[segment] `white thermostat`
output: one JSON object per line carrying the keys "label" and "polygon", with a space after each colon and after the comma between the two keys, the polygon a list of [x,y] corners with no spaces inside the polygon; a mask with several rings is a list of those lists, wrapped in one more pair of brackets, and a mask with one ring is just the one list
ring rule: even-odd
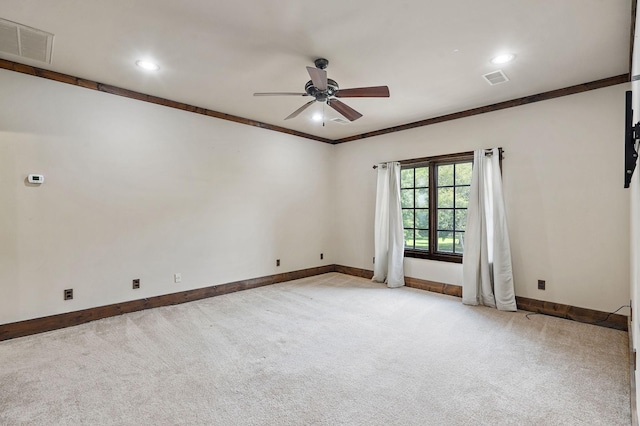
{"label": "white thermostat", "polygon": [[36,184],[40,184],[44,182],[44,177],[43,175],[33,174],[29,174],[28,177],[28,182],[31,183]]}

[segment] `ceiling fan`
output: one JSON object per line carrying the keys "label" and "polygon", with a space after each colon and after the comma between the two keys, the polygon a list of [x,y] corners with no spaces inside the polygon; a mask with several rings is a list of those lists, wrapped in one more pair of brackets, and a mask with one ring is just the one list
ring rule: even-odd
{"label": "ceiling fan", "polygon": [[315,59],[315,68],[311,67],[307,67],[307,71],[312,79],[305,84],[305,93],[287,92],[254,93],[254,96],[311,96],[315,98],[302,106],[284,119],[286,120],[291,119],[296,117],[315,102],[321,102],[325,103],[349,120],[354,121],[363,116],[359,112],[350,107],[336,98],[359,97],[390,97],[388,86],[380,86],[344,89],[340,89],[337,82],[328,78],[325,69],[327,68],[329,61],[323,58]]}

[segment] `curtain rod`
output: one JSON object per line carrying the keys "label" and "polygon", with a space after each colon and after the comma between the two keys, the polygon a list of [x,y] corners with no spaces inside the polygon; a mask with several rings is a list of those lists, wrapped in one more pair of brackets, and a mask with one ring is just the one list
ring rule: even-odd
{"label": "curtain rod", "polygon": [[[491,156],[493,155],[492,148],[488,148],[490,149],[485,149],[485,156]],[[500,156],[500,160],[502,160],[502,155],[505,151],[500,147],[498,148]],[[380,166],[376,165],[373,165],[373,169],[376,169]],[[382,164],[381,168],[386,168],[386,164]],[[405,161],[407,160],[401,160],[403,161],[398,161],[400,162]]]}

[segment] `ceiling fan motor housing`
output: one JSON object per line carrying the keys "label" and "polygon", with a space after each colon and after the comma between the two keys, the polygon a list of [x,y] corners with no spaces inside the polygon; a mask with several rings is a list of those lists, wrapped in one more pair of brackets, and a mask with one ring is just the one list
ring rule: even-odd
{"label": "ceiling fan motor housing", "polygon": [[329,61],[323,58],[318,58],[314,62],[316,68],[307,66],[307,71],[311,78],[305,85],[305,93],[292,93],[288,92],[270,93],[254,93],[254,96],[287,95],[302,96],[312,96],[314,100],[310,100],[284,119],[287,120],[294,118],[311,106],[316,101],[325,103],[350,121],[355,121],[363,115],[338,99],[332,97],[389,97],[389,91],[387,86],[364,87],[349,89],[343,89],[340,91],[338,83],[334,80],[327,78],[327,74],[325,70],[327,68]]}
{"label": "ceiling fan motor housing", "polygon": [[322,91],[313,85],[313,82],[310,80],[306,83],[305,88],[305,92],[311,96],[315,97],[317,101],[324,102],[328,100],[332,96],[339,90],[339,86],[337,82],[331,79],[327,79],[327,90]]}
{"label": "ceiling fan motor housing", "polygon": [[319,69],[326,69],[328,66],[329,62],[327,59],[321,58],[319,58],[314,61],[314,65]]}

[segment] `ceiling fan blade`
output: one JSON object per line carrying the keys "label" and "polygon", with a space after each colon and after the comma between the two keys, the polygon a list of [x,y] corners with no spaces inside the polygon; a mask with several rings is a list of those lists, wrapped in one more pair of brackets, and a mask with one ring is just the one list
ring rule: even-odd
{"label": "ceiling fan blade", "polygon": [[302,112],[315,102],[316,102],[315,99],[305,104],[301,107],[285,118],[285,120],[291,119],[296,117]]}
{"label": "ceiling fan blade", "polygon": [[290,92],[267,92],[263,93],[254,93],[253,96],[310,96],[306,93]]}
{"label": "ceiling fan blade", "polygon": [[349,120],[354,121],[363,116],[358,112],[342,102],[336,99],[328,99],[328,105]]}
{"label": "ceiling fan blade", "polygon": [[376,86],[374,87],[368,87],[345,89],[339,89],[335,94],[336,97],[390,97],[389,88],[386,86]]}
{"label": "ceiling fan blade", "polygon": [[327,89],[327,72],[322,69],[311,67],[307,67],[308,72],[314,85],[318,90],[323,91]]}

